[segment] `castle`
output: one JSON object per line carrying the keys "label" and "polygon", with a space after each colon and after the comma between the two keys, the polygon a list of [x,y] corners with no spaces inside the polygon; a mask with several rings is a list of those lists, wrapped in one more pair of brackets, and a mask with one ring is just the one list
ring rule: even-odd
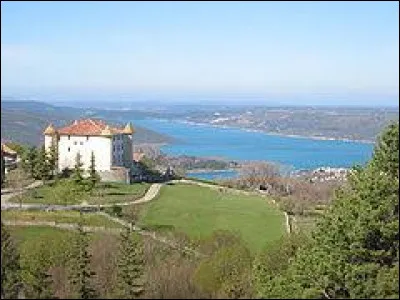
{"label": "castle", "polygon": [[128,122],[124,128],[119,128],[111,126],[100,120],[90,119],[84,119],[82,120],[76,120],[70,125],[60,128],[56,128],[51,124],[44,130],[45,142],[45,148],[48,152],[51,146],[55,144],[58,154],[58,167],[59,171],[66,169],[73,169],[76,163],[77,152],[81,157],[81,161],[83,165],[83,169],[88,169],[90,165],[92,152],[94,153],[95,159],[95,166],[100,175],[109,173],[110,171],[118,169],[124,169],[128,170],[132,164],[132,142],[134,130],[131,124]]}

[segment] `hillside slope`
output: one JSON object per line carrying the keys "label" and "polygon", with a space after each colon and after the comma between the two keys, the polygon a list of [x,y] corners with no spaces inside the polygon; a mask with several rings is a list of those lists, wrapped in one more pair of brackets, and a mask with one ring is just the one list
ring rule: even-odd
{"label": "hillside slope", "polygon": [[[66,107],[58,107],[45,103],[34,101],[2,101],[1,106],[1,136],[2,140],[11,140],[24,144],[37,145],[41,144],[44,140],[42,133],[45,128],[50,122],[57,126],[61,126],[66,124],[77,118],[86,117],[91,117],[104,116],[108,122],[112,122],[116,120],[113,115],[104,114],[102,111],[93,111],[89,113],[83,109]],[[136,143],[165,143],[174,141],[171,137],[164,135],[143,127],[135,126],[134,121],[134,115],[132,121],[136,131],[134,137]]]}

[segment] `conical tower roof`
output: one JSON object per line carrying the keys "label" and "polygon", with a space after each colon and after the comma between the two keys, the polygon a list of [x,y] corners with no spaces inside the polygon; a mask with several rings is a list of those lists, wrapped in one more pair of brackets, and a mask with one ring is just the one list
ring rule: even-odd
{"label": "conical tower roof", "polygon": [[46,135],[52,135],[56,133],[56,131],[52,124],[49,124],[48,126],[43,133]]}
{"label": "conical tower roof", "polygon": [[133,134],[134,132],[134,130],[130,122],[128,122],[125,127],[123,131],[125,134]]}

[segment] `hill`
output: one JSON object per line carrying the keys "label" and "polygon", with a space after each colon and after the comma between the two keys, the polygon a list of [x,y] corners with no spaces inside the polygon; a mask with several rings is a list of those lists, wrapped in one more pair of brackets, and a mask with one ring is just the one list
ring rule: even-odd
{"label": "hill", "polygon": [[[50,122],[57,126],[65,125],[75,119],[83,117],[101,117],[110,122],[118,123],[120,114],[99,110],[87,110],[79,108],[65,107],[60,107],[37,101],[5,101],[3,100],[1,104],[1,132],[2,140],[10,140],[24,144],[37,145],[43,143],[43,137],[42,133],[44,129]],[[136,131],[134,137],[136,143],[163,143],[172,142],[173,138],[133,124]],[[134,118],[142,115],[129,112],[134,124]]]}

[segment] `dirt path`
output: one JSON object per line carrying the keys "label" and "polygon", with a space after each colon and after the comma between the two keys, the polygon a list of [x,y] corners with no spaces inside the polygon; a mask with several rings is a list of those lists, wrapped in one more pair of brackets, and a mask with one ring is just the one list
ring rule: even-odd
{"label": "dirt path", "polygon": [[3,208],[3,204],[7,204],[9,199],[17,195],[23,194],[25,191],[36,188],[44,184],[43,183],[42,181],[36,181],[31,184],[21,189],[15,190],[17,189],[2,189],[1,192],[1,203]]}

